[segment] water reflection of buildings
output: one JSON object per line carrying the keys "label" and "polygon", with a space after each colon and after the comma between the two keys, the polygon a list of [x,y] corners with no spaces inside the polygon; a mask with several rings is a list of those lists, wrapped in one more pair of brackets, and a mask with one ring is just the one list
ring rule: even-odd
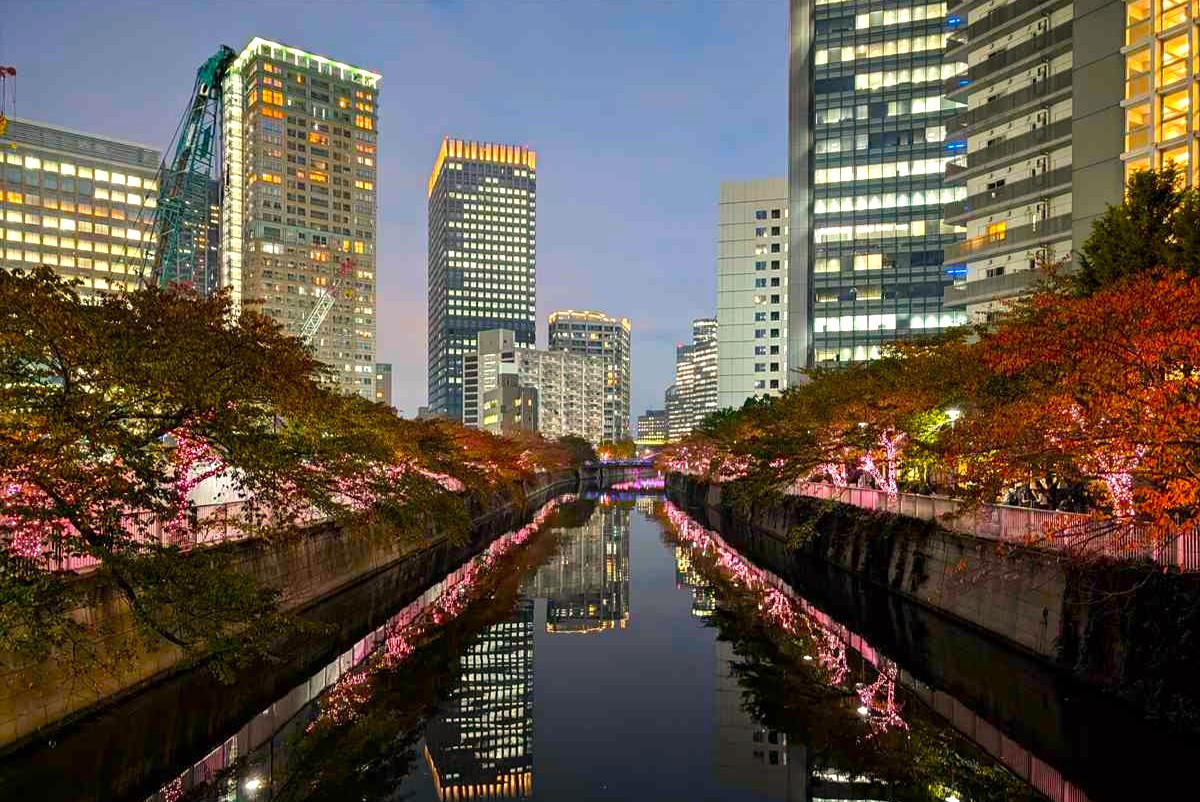
{"label": "water reflection of buildings", "polygon": [[588,633],[626,627],[630,614],[629,581],[629,545],[630,507],[602,503],[584,525],[561,530],[560,549],[554,557],[540,568],[527,589],[528,595],[547,599],[546,631],[552,633]]}
{"label": "water reflection of buildings", "polygon": [[533,687],[533,645],[534,607],[532,599],[522,599],[510,619],[485,629],[460,658],[461,676],[457,686],[427,728],[425,753],[440,800],[528,797],[532,795]]}
{"label": "water reflection of buildings", "polygon": [[692,565],[689,550],[685,547],[678,544],[675,548],[676,570],[676,587],[681,588],[686,587],[690,588],[693,599],[691,610],[692,615],[696,617],[706,617],[711,616],[716,606],[716,599],[714,590],[709,586]]}

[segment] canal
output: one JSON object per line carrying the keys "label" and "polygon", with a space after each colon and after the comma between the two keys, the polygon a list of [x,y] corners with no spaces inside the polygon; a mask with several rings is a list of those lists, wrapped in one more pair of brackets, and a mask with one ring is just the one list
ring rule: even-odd
{"label": "canal", "polygon": [[[262,700],[260,713],[203,748],[154,750],[175,756],[174,764],[131,768],[145,749],[141,734],[122,731],[120,707],[62,738],[0,763],[0,799],[254,800],[439,800],[525,798],[552,800],[1071,800],[1129,799],[1129,789],[1155,785],[1110,783],[1108,770],[1088,767],[1087,750],[1064,717],[1030,715],[1036,722],[989,718],[978,700],[995,697],[995,689],[938,688],[884,637],[875,637],[759,564],[660,495],[595,494],[567,501],[492,546],[407,605],[282,699]],[[1031,669],[999,673],[994,679],[1040,710],[1052,705],[1047,695],[1074,693]],[[71,750],[94,749],[103,742],[105,773],[56,783],[53,768],[96,759]],[[189,702],[186,686],[179,690],[184,719],[206,705],[203,694]],[[132,775],[156,778],[148,788],[143,780],[115,796],[111,790]],[[1137,751],[1153,752],[1166,742],[1147,731]],[[1092,719],[1121,722],[1098,701]],[[1171,761],[1180,747],[1173,741],[1156,753]]]}

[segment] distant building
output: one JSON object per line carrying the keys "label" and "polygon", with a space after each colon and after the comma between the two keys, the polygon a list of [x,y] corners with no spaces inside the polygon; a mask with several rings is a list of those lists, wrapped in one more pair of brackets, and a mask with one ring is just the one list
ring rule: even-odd
{"label": "distant building", "polygon": [[389,363],[376,363],[375,368],[375,376],[374,381],[375,401],[392,406],[392,365]]}
{"label": "distant building", "polygon": [[[551,440],[569,434],[580,436],[595,444],[602,441],[606,364],[603,358],[560,351],[542,351],[519,347],[514,331],[494,329],[478,333],[477,344],[464,360],[461,409],[464,425],[498,432],[535,429]],[[513,378],[502,382],[505,375]]]}
{"label": "distant building", "polygon": [[343,392],[375,398],[376,328],[376,249],[379,74],[287,45],[254,37],[230,65],[223,84],[222,173],[225,184],[221,226],[222,287],[228,287],[235,302],[251,307],[277,320],[288,334],[299,335],[327,288],[344,275],[333,304],[310,342],[316,357],[333,369],[334,380]]}
{"label": "distant building", "polygon": [[526,798],[532,796],[533,774],[534,603],[522,598],[510,620],[490,626],[479,635],[459,659],[462,670],[457,684],[425,730],[425,756],[430,768],[439,800],[506,798]]}
{"label": "distant building", "polygon": [[550,350],[561,350],[573,353],[602,356],[606,366],[604,409],[604,439],[610,441],[626,440],[630,437],[631,365],[631,324],[628,318],[615,318],[599,312],[567,310],[549,314],[548,345]]}
{"label": "distant building", "polygon": [[739,408],[749,397],[778,394],[787,386],[788,258],[787,245],[789,211],[786,177],[722,183],[720,187],[717,278],[718,363],[719,408]]}
{"label": "distant building", "polygon": [[663,445],[668,442],[669,434],[669,426],[668,411],[664,409],[653,410],[648,410],[637,418],[637,436],[636,441],[638,445],[649,446]]}
{"label": "distant building", "polygon": [[667,404],[669,440],[676,441],[686,436],[710,414],[718,409],[718,330],[717,321],[711,317],[693,320],[692,342],[678,345],[676,351],[676,368],[673,400],[668,397]]}
{"label": "distant building", "polygon": [[135,289],[143,259],[143,247],[149,244],[158,188],[156,178],[162,155],[156,150],[136,144],[13,117],[1,141],[0,162],[0,268],[27,270],[45,264],[63,276],[80,279],[79,295],[90,298],[111,290]]}
{"label": "distant building", "polygon": [[452,419],[463,420],[463,361],[477,345],[478,332],[502,328],[513,332],[518,348],[534,348],[536,341],[536,154],[528,148],[445,138],[441,144],[428,184],[428,404],[431,410],[445,413]]}

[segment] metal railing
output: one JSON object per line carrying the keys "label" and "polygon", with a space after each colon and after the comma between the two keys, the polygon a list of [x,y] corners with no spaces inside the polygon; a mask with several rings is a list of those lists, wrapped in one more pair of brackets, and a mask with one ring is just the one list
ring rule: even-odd
{"label": "metal railing", "polygon": [[1168,538],[1158,537],[1144,524],[1120,524],[1083,514],[1004,505],[986,504],[969,509],[953,498],[905,493],[889,494],[874,489],[853,487],[839,488],[829,484],[797,481],[787,489],[789,494],[828,499],[865,509],[889,512],[922,520],[934,521],[954,532],[1017,545],[1043,548],[1077,557],[1102,557],[1119,560],[1149,562],[1186,572],[1200,572],[1200,533],[1193,527]]}
{"label": "metal railing", "polygon": [[982,123],[997,124],[1004,121],[1004,116],[1028,105],[1039,102],[1049,102],[1050,97],[1071,89],[1073,84],[1073,73],[1068,69],[1036,82],[1027,88],[998,97],[992,101],[965,111],[947,121],[947,135],[952,136],[968,130]]}

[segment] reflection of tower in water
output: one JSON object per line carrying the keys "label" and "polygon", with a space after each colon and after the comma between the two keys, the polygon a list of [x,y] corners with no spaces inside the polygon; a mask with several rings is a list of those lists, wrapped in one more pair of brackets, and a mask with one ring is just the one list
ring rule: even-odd
{"label": "reflection of tower in water", "polygon": [[547,599],[547,633],[588,633],[626,627],[630,613],[629,584],[629,543],[630,509],[622,506],[600,504],[585,525],[561,530],[559,551],[536,573],[527,589],[528,595]]}
{"label": "reflection of tower in water", "polygon": [[687,548],[678,544],[675,548],[676,570],[676,586],[680,588],[687,587],[691,589],[693,599],[691,612],[694,617],[706,617],[711,616],[716,607],[715,593],[711,587],[699,574],[692,565],[690,553]]}
{"label": "reflection of tower in water", "polygon": [[521,599],[511,618],[484,630],[460,658],[461,676],[455,689],[427,727],[425,753],[440,800],[528,797],[532,794],[533,686],[533,600]]}

